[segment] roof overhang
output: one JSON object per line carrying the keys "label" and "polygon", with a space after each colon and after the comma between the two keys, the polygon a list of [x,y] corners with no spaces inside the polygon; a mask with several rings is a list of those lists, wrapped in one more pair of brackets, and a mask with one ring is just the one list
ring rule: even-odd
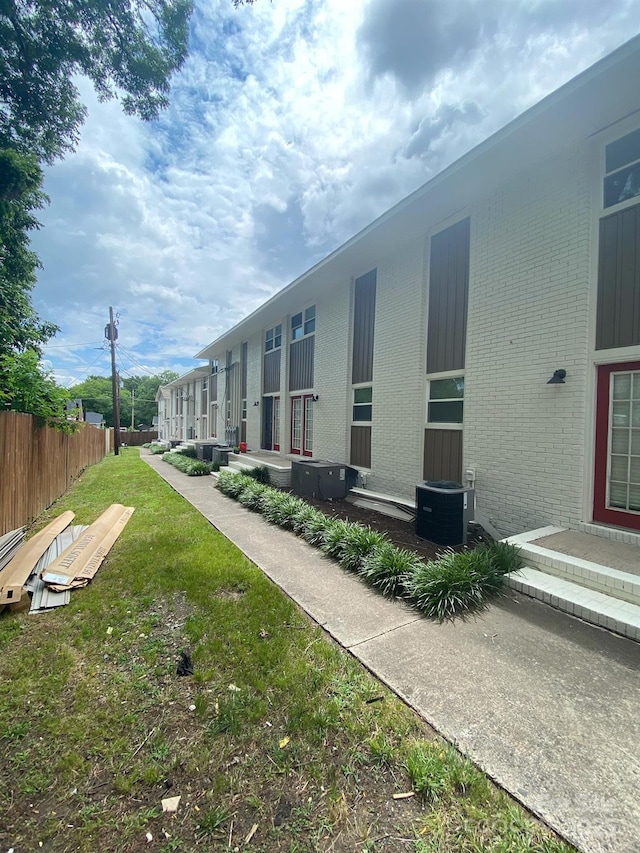
{"label": "roof overhang", "polygon": [[225,349],[280,320],[292,305],[301,307],[319,292],[368,271],[380,258],[480,199],[499,183],[579,141],[594,135],[624,117],[640,110],[638,83],[640,79],[640,36],[636,36],[536,104],[455,162],[381,216],[336,250],[277,293],[257,309],[198,353],[195,358],[213,358]]}

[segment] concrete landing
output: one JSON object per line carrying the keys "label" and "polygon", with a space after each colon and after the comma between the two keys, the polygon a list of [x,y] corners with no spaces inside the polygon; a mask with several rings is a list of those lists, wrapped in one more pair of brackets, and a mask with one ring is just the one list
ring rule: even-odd
{"label": "concrete landing", "polygon": [[512,591],[480,616],[441,625],[424,619],[401,603],[385,600],[302,540],[271,525],[215,490],[212,478],[189,478],[142,450],[142,458],[235,544],[331,635],[509,792],[586,853],[639,853],[640,844],[640,646]]}

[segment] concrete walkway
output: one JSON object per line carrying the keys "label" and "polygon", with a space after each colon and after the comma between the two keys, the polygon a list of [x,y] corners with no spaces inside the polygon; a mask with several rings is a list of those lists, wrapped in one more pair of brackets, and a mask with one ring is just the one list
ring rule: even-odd
{"label": "concrete walkway", "polygon": [[401,603],[384,599],[299,538],[271,525],[216,490],[211,478],[189,478],[142,450],[142,458],[228,538],[330,634],[417,711],[422,717],[524,804],[585,853],[636,853],[640,850],[640,644],[616,636],[512,592],[477,618],[440,625],[422,618]]}

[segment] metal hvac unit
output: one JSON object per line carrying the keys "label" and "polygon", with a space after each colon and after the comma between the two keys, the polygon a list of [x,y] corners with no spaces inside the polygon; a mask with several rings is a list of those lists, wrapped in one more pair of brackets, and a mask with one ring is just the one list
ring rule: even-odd
{"label": "metal hvac unit", "polygon": [[328,500],[344,498],[352,487],[356,485],[357,471],[349,466],[327,461],[313,460],[293,460],[291,470],[291,487],[293,492],[300,496]]}
{"label": "metal hvac unit", "polygon": [[467,529],[469,522],[474,519],[475,499],[475,490],[456,483],[445,481],[431,481],[416,485],[416,536],[447,547],[467,544]]}

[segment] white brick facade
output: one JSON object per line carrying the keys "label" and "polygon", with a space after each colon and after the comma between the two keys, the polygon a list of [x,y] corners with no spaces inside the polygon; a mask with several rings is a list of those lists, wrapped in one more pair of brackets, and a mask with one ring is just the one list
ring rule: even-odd
{"label": "white brick facade", "polygon": [[[412,499],[423,474],[427,401],[426,344],[429,296],[429,255],[432,236],[468,217],[470,224],[462,469],[474,471],[479,512],[504,535],[547,525],[575,527],[592,520],[596,366],[640,359],[640,340],[622,350],[595,351],[595,293],[597,278],[599,218],[611,211],[602,209],[604,144],[640,127],[636,81],[640,75],[640,41],[635,40],[594,66],[455,163],[293,283],[199,354],[200,358],[218,358],[222,370],[230,348],[239,362],[241,341],[248,340],[247,439],[251,448],[261,446],[263,345],[265,330],[282,323],[280,452],[287,455],[291,447],[288,372],[290,317],[313,304],[316,308],[313,387],[303,391],[319,395],[313,406],[313,457],[349,462],[353,396],[351,367],[354,280],[376,268],[375,343],[373,353],[371,464],[367,484],[372,491]],[[462,330],[457,312],[462,316],[466,249],[452,279],[441,273],[438,286],[448,296],[431,318],[439,330]],[[567,383],[550,386],[547,382],[557,368],[567,371]],[[220,372],[218,401],[223,418],[225,374]],[[614,202],[619,207],[639,203],[632,195]],[[434,455],[445,443],[429,442]]]}
{"label": "white brick facade", "polygon": [[[550,524],[576,526],[581,519],[585,452],[589,296],[591,280],[591,176],[587,146],[582,144],[508,182],[471,211],[471,254],[465,385],[464,468],[475,468],[478,508],[505,534]],[[556,368],[568,370],[566,385],[546,385]]]}

